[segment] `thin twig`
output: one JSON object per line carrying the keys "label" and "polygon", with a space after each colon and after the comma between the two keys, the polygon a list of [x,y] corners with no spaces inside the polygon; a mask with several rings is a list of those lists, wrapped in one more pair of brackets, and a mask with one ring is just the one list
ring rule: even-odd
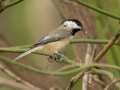
{"label": "thin twig", "polygon": [[90,4],[84,2],[80,0],[70,0],[73,1],[84,6],[93,10],[101,14],[108,16],[117,20],[120,20],[120,16],[118,15],[116,15],[107,11],[94,6]]}
{"label": "thin twig", "polygon": [[95,62],[99,62],[104,55],[106,54],[109,49],[113,46],[120,36],[120,31],[114,36],[113,37],[113,38],[109,41],[107,45],[104,46],[104,47],[98,54],[95,58],[94,60]]}
{"label": "thin twig", "polygon": [[38,90],[40,89],[35,86],[26,81],[22,79],[11,71],[11,70],[8,69],[6,65],[5,67],[5,65],[1,63],[0,66],[1,71],[12,78],[17,82],[19,82],[19,83],[24,85],[29,88],[37,90]]}
{"label": "thin twig", "polygon": [[[21,53],[26,51],[31,45],[24,45],[22,46],[8,47],[2,47],[0,48],[0,52],[9,53]],[[96,44],[106,44],[110,41],[109,40],[105,40],[95,39],[96,40],[90,39],[75,39],[71,41],[71,44],[76,44],[83,43]],[[46,56],[50,56],[50,55],[43,53],[37,52],[33,52],[33,54],[43,55]],[[115,45],[119,45],[119,43],[117,42],[115,42]]]}
{"label": "thin twig", "polygon": [[[2,47],[4,48],[0,48],[0,52],[5,53],[22,53],[26,51],[27,50],[28,50],[27,46],[26,49],[23,49],[19,47],[12,47],[6,48]],[[46,53],[35,52],[31,53],[34,54],[46,56],[50,56],[50,55]]]}
{"label": "thin twig", "polygon": [[30,66],[26,65],[13,61],[12,60],[2,56],[0,56],[0,60],[5,63],[15,65],[22,68],[26,70],[28,70],[35,73],[41,74],[56,75],[64,75],[62,76],[67,75],[68,75],[72,73],[78,72],[86,70],[97,67],[97,68],[108,69],[114,69],[120,71],[120,67],[115,65],[103,64],[97,64],[95,63],[87,65],[85,64],[75,64],[77,65],[81,68],[78,68],[69,72],[66,71],[65,73],[61,72],[53,71],[45,71],[34,68]]}
{"label": "thin twig", "polygon": [[[8,69],[7,67],[4,63],[0,62],[0,68],[1,72],[5,73],[7,75],[13,79],[14,80],[10,80],[5,79],[5,80],[0,78],[0,84],[6,84],[11,86],[16,87],[20,88],[21,87],[23,90],[30,90],[31,89],[40,90],[40,89],[34,86],[26,81],[21,79],[20,77],[15,74],[13,74],[15,73],[10,70],[9,71],[9,67]],[[1,38],[6,42],[4,43],[8,43],[4,37]],[[12,82],[10,83],[9,81],[10,81]],[[20,87],[19,87],[19,86],[20,86]]]}
{"label": "thin twig", "polygon": [[[73,39],[73,41],[72,39],[70,43],[73,44],[85,43],[88,44],[88,43],[91,44],[106,44],[110,41],[109,40],[105,40],[104,38],[104,40],[100,39]],[[119,42],[115,42],[115,45],[120,46]]]}
{"label": "thin twig", "polygon": [[117,83],[120,82],[120,77],[119,79],[115,79],[106,86],[104,90],[110,90],[111,87]]}
{"label": "thin twig", "polygon": [[57,70],[58,71],[60,72],[65,71],[76,68],[78,68],[80,67],[75,64],[71,64],[73,65],[66,65],[63,67]]}
{"label": "thin twig", "polygon": [[84,74],[84,72],[80,72],[80,73],[74,76],[73,76],[68,85],[66,89],[67,90],[72,90],[72,89],[76,83],[77,83],[79,79],[81,79]]}
{"label": "thin twig", "polygon": [[63,72],[53,71],[47,71],[49,70],[46,71],[40,70],[36,68],[34,68],[30,66],[19,63],[8,58],[1,56],[0,55],[0,60],[5,63],[15,65],[29,71],[41,74],[52,75],[59,75],[59,76],[72,74],[73,73],[78,72],[82,69],[79,68],[75,68],[75,69]]}
{"label": "thin twig", "polygon": [[[82,90],[88,90],[89,84],[88,85],[89,77],[89,73],[87,72],[85,72],[83,77],[82,80]],[[85,63],[86,65],[90,64],[92,60],[91,59],[91,54],[92,48],[90,44],[88,44],[85,58]]]}
{"label": "thin twig", "polygon": [[9,86],[13,88],[24,90],[44,90],[39,88],[39,89],[32,88],[25,85],[21,83],[14,81],[16,80],[6,79],[2,77],[0,77],[0,85],[5,85]]}
{"label": "thin twig", "polygon": [[12,3],[2,7],[0,10],[0,14],[1,13],[7,9],[16,5],[22,2],[23,1],[25,0],[19,0],[17,1]]}
{"label": "thin twig", "polygon": [[114,77],[113,73],[109,71],[100,69],[93,68],[91,71],[92,75],[93,74],[103,75],[108,77],[112,80]]}
{"label": "thin twig", "polygon": [[[68,85],[66,89],[67,90],[71,90],[74,86],[79,80],[80,79],[82,78],[87,69],[83,70],[79,73],[77,75],[73,76]],[[96,50],[93,50],[93,54],[92,52],[93,56],[92,54],[91,57],[92,59],[94,57],[94,54]],[[88,56],[87,54],[87,60],[88,58],[89,54]],[[89,49],[88,52],[90,49],[89,47]],[[96,49],[96,48],[95,47],[95,49]],[[89,53],[90,53],[90,52],[89,51]],[[91,61],[91,60],[90,59],[90,61]],[[85,63],[85,65],[86,65],[86,64]],[[73,66],[73,65],[72,64],[72,66]],[[66,68],[65,67],[65,69],[66,69]],[[68,68],[67,67],[67,69],[68,69]]]}

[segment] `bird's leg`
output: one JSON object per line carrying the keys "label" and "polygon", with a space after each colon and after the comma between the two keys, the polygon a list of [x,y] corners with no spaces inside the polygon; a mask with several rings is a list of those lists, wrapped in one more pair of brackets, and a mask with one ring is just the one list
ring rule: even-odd
{"label": "bird's leg", "polygon": [[58,62],[65,60],[64,59],[64,55],[60,53],[56,52],[58,53],[55,53],[49,57],[49,58],[54,60]]}
{"label": "bird's leg", "polygon": [[58,53],[53,54],[56,56],[56,62],[58,60],[59,61],[63,61],[64,59],[64,55],[58,52]]}

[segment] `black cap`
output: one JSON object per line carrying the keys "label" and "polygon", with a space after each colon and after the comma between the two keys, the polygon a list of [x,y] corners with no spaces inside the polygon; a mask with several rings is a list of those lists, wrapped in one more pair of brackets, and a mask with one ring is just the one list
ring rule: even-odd
{"label": "black cap", "polygon": [[75,22],[78,26],[82,27],[82,24],[79,20],[70,18],[71,19],[65,19],[64,22],[67,21],[71,21]]}

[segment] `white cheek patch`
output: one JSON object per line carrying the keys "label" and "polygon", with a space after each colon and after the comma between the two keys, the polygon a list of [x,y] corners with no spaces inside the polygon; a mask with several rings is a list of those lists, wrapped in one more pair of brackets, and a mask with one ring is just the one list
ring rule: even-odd
{"label": "white cheek patch", "polygon": [[67,27],[65,28],[71,29],[80,28],[80,29],[82,28],[75,23],[76,22],[71,21],[67,21],[63,24]]}

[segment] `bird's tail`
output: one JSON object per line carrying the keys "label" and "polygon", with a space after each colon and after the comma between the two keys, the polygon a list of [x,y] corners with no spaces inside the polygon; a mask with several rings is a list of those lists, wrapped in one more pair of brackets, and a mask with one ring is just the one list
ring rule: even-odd
{"label": "bird's tail", "polygon": [[18,60],[31,53],[43,48],[43,46],[38,46],[33,48],[32,48],[21,54],[14,59],[14,60]]}

